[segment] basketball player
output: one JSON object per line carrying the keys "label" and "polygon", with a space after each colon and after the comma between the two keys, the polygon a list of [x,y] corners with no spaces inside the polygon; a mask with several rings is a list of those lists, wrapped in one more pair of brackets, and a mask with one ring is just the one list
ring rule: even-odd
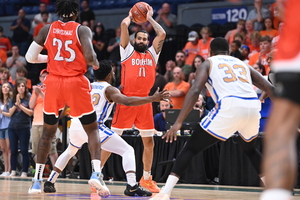
{"label": "basketball player", "polygon": [[181,111],[175,123],[163,137],[168,142],[173,142],[176,138],[176,133],[181,127],[184,120],[196,102],[201,91],[205,85],[214,99],[216,106],[201,120],[200,125],[195,130],[190,139],[179,154],[168,178],[165,187],[151,200],[169,199],[172,190],[182,174],[184,170],[189,164],[193,156],[220,140],[225,141],[238,131],[242,139],[240,143],[243,150],[250,160],[256,170],[260,175],[260,166],[261,154],[255,147],[255,139],[258,135],[260,114],[261,104],[253,88],[252,83],[268,93],[272,97],[272,90],[273,86],[267,81],[256,71],[239,59],[229,56],[229,46],[227,40],[219,37],[211,41],[210,48],[210,53],[211,57],[197,68],[195,81],[187,94]]}
{"label": "basketball player", "polygon": [[279,13],[283,13],[284,26],[277,47],[278,50],[275,55],[271,68],[275,75],[275,94],[276,98],[273,101],[273,107],[266,129],[264,144],[264,150],[263,171],[266,176],[266,189],[261,196],[260,200],[285,200],[292,199],[292,191],[296,181],[298,161],[297,160],[296,143],[299,133],[297,133],[297,127],[299,127],[300,113],[300,97],[299,93],[300,73],[300,28],[294,24],[300,24],[300,18],[296,17],[300,9],[299,1],[295,0],[277,0],[278,9],[280,8]]}
{"label": "basketball player", "polygon": [[[130,44],[128,27],[133,19],[130,11],[129,14],[121,23],[121,28],[120,51],[122,68],[121,77],[121,92],[127,96],[138,96],[143,97],[148,96],[150,90],[154,83],[156,74],[156,66],[162,47],[166,34],[162,27],[152,18],[153,12],[152,7],[148,5],[147,19],[154,29],[157,35],[154,39],[151,47],[148,48],[149,40],[149,34],[145,31],[139,31],[135,33],[134,42],[133,46]],[[121,135],[124,129],[131,129],[133,125],[140,131],[144,147],[143,158],[144,169],[143,176],[140,181],[140,185],[152,192],[159,192],[159,189],[153,180],[152,182],[151,169],[153,158],[153,151],[154,145],[153,136],[155,131],[154,126],[152,110],[152,106],[150,103],[141,106],[133,107],[129,107],[125,105],[117,105],[115,113],[112,122],[112,130],[120,135]]]}
{"label": "basketball player", "polygon": [[[100,152],[99,133],[96,119],[96,115],[89,92],[90,88],[89,80],[84,75],[87,70],[87,64],[92,66],[97,69],[99,66],[92,44],[92,34],[90,29],[75,22],[79,12],[79,4],[78,0],[56,0],[56,13],[62,20],[44,26],[31,44],[26,54],[27,61],[31,63],[47,63],[47,70],[49,74],[44,82],[46,90],[44,98],[44,121],[43,132],[39,142],[37,154],[36,172],[31,186],[28,192],[32,194],[41,193],[41,189],[42,177],[47,157],[50,150],[51,142],[57,130],[59,113],[67,104],[71,109],[70,116],[79,118],[88,136],[89,148],[91,154],[93,171],[88,183],[104,194],[110,193],[101,183],[99,179],[101,174],[100,164]],[[48,56],[40,54],[44,46],[48,51]]]}
{"label": "basketball player", "polygon": [[[100,62],[101,68],[93,71],[97,80],[96,82],[92,83],[92,89],[91,94],[97,115],[100,138],[101,148],[107,151],[115,153],[123,157],[123,168],[126,174],[127,180],[127,186],[124,194],[128,196],[151,196],[152,193],[144,190],[137,184],[135,170],[136,167],[134,149],[118,135],[105,126],[105,122],[110,114],[115,102],[123,105],[132,106],[140,105],[155,101],[157,102],[166,100],[165,97],[168,97],[169,93],[164,91],[160,92],[157,91],[153,96],[143,97],[127,97],[120,93],[118,89],[110,85],[112,82],[114,75],[110,61],[104,60]],[[70,159],[74,156],[84,143],[88,142],[87,136],[78,118],[73,118],[70,127],[70,142],[67,149],[61,154],[55,164],[54,168],[44,186],[44,192],[50,192],[48,193],[56,192],[54,185],[55,181]]]}

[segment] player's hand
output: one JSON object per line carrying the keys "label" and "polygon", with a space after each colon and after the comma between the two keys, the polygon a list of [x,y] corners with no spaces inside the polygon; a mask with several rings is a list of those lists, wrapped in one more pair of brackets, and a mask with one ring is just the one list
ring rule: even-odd
{"label": "player's hand", "polygon": [[156,91],[153,95],[154,99],[153,101],[156,102],[158,102],[162,100],[167,101],[167,99],[171,98],[170,97],[169,91],[165,90],[164,90],[160,92],[159,93],[160,88],[158,87]]}
{"label": "player's hand", "polygon": [[176,123],[172,126],[171,127],[162,138],[162,139],[166,139],[166,143],[170,142],[171,144],[172,142],[177,140],[177,132],[181,127],[182,126],[181,123]]}
{"label": "player's hand", "polygon": [[147,11],[148,9],[147,16],[148,17],[146,17],[148,21],[150,17],[151,19],[153,15],[153,8],[149,5],[147,5]]}

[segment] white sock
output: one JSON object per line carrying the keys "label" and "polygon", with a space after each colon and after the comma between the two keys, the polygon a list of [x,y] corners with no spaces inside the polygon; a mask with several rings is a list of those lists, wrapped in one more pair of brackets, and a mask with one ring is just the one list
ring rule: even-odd
{"label": "white sock", "polygon": [[43,179],[43,174],[45,166],[45,164],[42,164],[36,163],[36,169],[35,167],[36,171],[34,177],[34,179],[41,180]]}
{"label": "white sock", "polygon": [[101,167],[100,169],[101,161],[99,160],[93,160],[91,161],[92,165],[92,168],[93,172],[101,172]]}
{"label": "white sock", "polygon": [[131,186],[133,186],[137,184],[136,181],[136,174],[134,173],[126,173],[127,183]]}
{"label": "white sock", "polygon": [[161,192],[166,193],[170,195],[171,195],[172,190],[176,184],[178,182],[179,178],[173,175],[169,175],[165,185],[161,191]]}
{"label": "white sock", "polygon": [[143,171],[143,176],[145,180],[149,180],[151,175],[151,170],[150,172],[146,171]]}
{"label": "white sock", "polygon": [[260,200],[275,200],[273,199],[280,200],[291,200],[292,198],[292,192],[288,190],[279,188],[275,189],[268,189],[263,192],[260,197]]}
{"label": "white sock", "polygon": [[48,179],[48,181],[52,182],[50,183],[55,183],[59,175],[59,173],[53,170],[52,170],[50,175]]}

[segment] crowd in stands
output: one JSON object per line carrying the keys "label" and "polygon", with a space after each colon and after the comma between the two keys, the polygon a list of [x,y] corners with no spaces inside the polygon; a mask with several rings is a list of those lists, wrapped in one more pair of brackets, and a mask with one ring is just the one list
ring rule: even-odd
{"label": "crowd in stands", "polygon": [[[199,24],[189,27],[182,24],[177,24],[177,16],[171,12],[171,6],[167,3],[163,3],[157,13],[156,21],[160,23],[166,32],[167,36],[160,56],[154,89],[158,86],[162,89],[169,89],[171,97],[171,102],[162,102],[158,104],[153,103],[153,114],[161,113],[155,118],[157,131],[165,131],[165,115],[156,109],[160,106],[160,111],[171,108],[180,109],[187,93],[195,78],[195,71],[209,55],[209,46],[214,37],[221,36],[228,40],[230,47],[230,55],[241,59],[265,76],[270,72],[270,65],[273,53],[276,49],[276,44],[280,36],[280,31],[284,23],[278,20],[276,13],[276,2],[267,7],[262,7],[262,0],[254,0],[254,9],[250,11],[247,20],[240,19],[235,23],[227,23],[223,25],[212,23],[206,26]],[[32,40],[45,24],[51,23],[55,18],[53,13],[49,13],[46,5],[52,1],[42,1],[39,7],[39,12],[32,21],[26,18],[26,13],[24,9],[20,9],[16,18],[12,23],[10,29],[13,33],[11,39],[3,36],[3,27],[0,27],[0,79],[1,83],[0,100],[2,122],[0,124],[1,128],[0,147],[5,157],[5,170],[2,175],[9,175],[10,170],[15,170],[16,161],[16,154],[18,147],[16,142],[17,138],[9,139],[13,144],[9,145],[6,129],[14,135],[17,127],[13,127],[12,123],[13,117],[9,119],[10,115],[14,116],[12,110],[8,108],[13,99],[20,98],[28,103],[31,95],[36,99],[37,92],[36,85],[41,81],[39,77],[44,75],[42,70],[47,68],[46,64],[30,64],[26,62],[24,56]],[[105,25],[95,19],[95,15],[88,0],[81,0],[81,10],[79,22],[83,25],[90,27],[93,33],[93,44],[98,60],[108,59],[112,61],[115,76],[113,86],[120,86],[120,60],[119,45],[121,28],[117,27],[113,29],[105,29]],[[26,147],[20,146],[23,158],[28,157],[24,149],[28,150],[30,132],[27,128],[32,126],[29,120],[34,113],[21,109],[22,115],[25,121],[24,138],[18,138]],[[149,34],[149,39],[154,38],[155,31],[148,22],[141,24],[132,24],[129,28],[130,33],[134,35],[137,30],[146,30]],[[194,109],[205,107],[206,111],[212,109],[215,105],[208,91],[203,91],[199,101],[206,101]],[[93,71],[91,66],[88,66],[87,77],[93,82]],[[11,146],[11,167],[7,159],[10,155],[9,146]],[[25,169],[28,164],[26,159],[22,162]],[[25,91],[19,91],[20,84],[24,87]],[[27,172],[24,168],[22,176],[26,177]],[[2,113],[7,113],[7,121],[3,120],[5,115]],[[34,35],[30,34],[32,28]],[[11,175],[16,175],[15,171]],[[47,53],[46,49],[42,52]]]}

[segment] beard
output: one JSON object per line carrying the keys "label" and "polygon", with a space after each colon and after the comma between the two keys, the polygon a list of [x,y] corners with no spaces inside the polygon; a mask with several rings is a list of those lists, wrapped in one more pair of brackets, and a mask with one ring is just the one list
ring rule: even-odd
{"label": "beard", "polygon": [[148,48],[148,46],[143,44],[144,43],[138,43],[140,44],[134,43],[134,50],[139,51],[137,52],[144,53]]}

